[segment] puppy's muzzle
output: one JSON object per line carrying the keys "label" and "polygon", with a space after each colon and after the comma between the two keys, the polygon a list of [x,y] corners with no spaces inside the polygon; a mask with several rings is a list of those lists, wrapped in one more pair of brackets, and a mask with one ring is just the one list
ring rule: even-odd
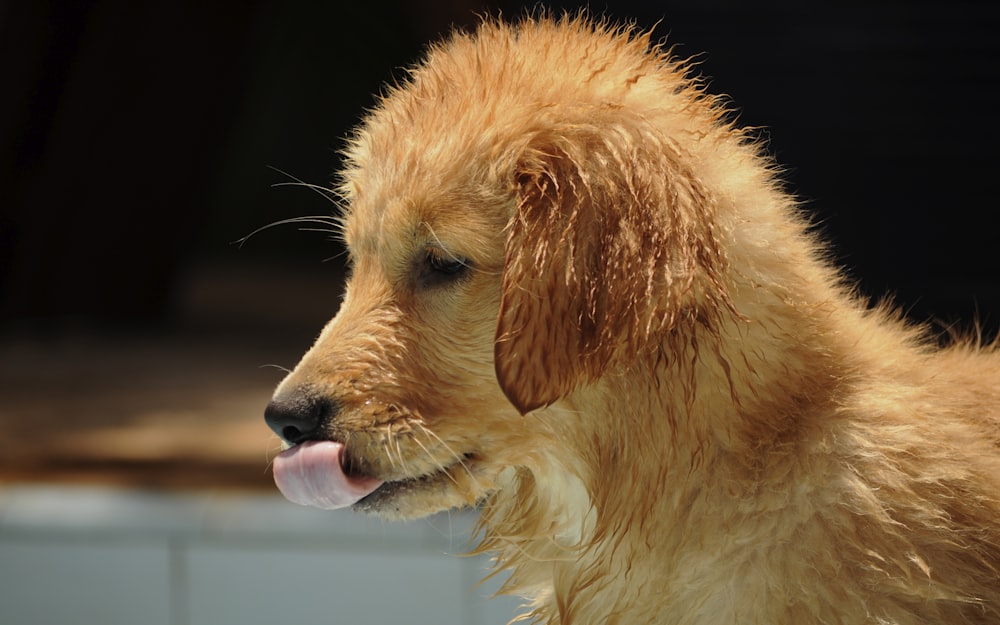
{"label": "puppy's muzzle", "polygon": [[329,399],[307,389],[292,389],[292,391],[279,393],[269,403],[265,410],[265,421],[276,434],[288,443],[293,445],[312,440],[324,439],[323,433],[337,413],[336,405]]}

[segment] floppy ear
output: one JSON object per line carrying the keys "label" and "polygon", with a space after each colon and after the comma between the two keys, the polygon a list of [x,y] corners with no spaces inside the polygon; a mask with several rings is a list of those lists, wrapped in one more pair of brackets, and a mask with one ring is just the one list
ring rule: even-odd
{"label": "floppy ear", "polygon": [[623,109],[588,110],[585,123],[556,125],[533,136],[519,159],[514,179],[518,203],[508,227],[500,309],[495,345],[495,370],[503,391],[522,414],[550,404],[583,383],[594,381],[612,364],[656,348],[681,319],[694,317],[696,300],[725,298],[719,278],[725,260],[716,239],[713,199],[689,169],[681,152],[642,120],[629,120]]}

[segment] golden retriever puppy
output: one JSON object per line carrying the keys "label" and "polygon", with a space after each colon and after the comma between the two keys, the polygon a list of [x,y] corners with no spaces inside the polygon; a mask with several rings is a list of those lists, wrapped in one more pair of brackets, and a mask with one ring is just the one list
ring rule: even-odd
{"label": "golden retriever puppy", "polygon": [[402,85],[391,88],[349,141],[342,181],[343,233],[353,266],[341,309],[275,393],[265,419],[290,446],[273,461],[277,486],[292,501],[327,508],[346,506],[396,520],[464,506],[481,508],[482,545],[510,575],[504,591],[529,597],[527,618],[547,624],[983,625],[1000,623],[1000,354],[970,342],[938,350],[888,309],[871,310],[843,284],[760,149],[680,65],[642,34],[579,17],[539,17],[511,25],[490,20],[431,48]]}

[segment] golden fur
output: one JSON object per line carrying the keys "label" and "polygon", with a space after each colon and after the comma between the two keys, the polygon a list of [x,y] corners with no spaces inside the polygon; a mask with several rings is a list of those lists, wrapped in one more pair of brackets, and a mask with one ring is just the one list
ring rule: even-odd
{"label": "golden fur", "polygon": [[459,506],[481,506],[482,545],[511,576],[503,591],[526,596],[531,620],[552,624],[1000,624],[1000,354],[967,342],[940,351],[886,308],[871,310],[843,284],[758,146],[731,123],[723,107],[646,35],[577,17],[538,17],[512,25],[491,21],[439,44],[368,115],[346,149],[343,228],[353,267],[341,310],[277,392],[322,394],[338,406],[323,435],[345,442],[351,470],[387,481],[386,486],[354,506],[390,518],[412,518]]}

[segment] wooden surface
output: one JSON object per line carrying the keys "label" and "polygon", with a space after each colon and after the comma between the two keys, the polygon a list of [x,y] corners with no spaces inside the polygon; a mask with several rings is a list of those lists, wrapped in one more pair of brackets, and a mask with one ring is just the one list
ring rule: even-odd
{"label": "wooden surface", "polygon": [[210,489],[274,489],[268,463],[280,444],[263,423],[263,411],[272,390],[284,374],[280,367],[293,366],[303,345],[266,348],[250,338],[219,338],[209,333],[194,335],[131,335],[61,338],[4,338],[0,344],[0,482],[95,482],[143,487]]}

